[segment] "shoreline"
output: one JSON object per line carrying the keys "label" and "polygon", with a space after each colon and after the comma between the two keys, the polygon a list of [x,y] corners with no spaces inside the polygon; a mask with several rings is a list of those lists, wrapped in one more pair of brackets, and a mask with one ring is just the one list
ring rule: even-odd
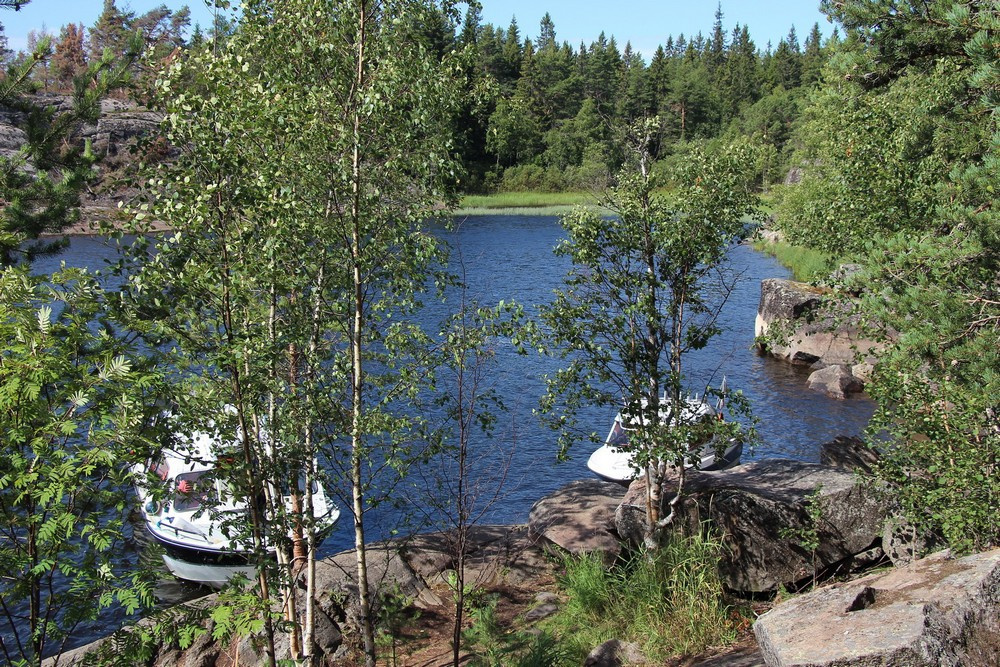
{"label": "shoreline", "polygon": [[[595,205],[578,205],[555,204],[544,206],[506,207],[460,207],[446,214],[455,219],[477,216],[492,216],[557,217],[568,213],[580,206],[603,211],[601,207]],[[107,232],[101,229],[102,222],[88,216],[88,219],[79,221],[69,225],[59,232],[45,232],[40,235],[41,238],[48,238],[86,236],[108,236]],[[150,233],[160,233],[172,231],[173,227],[161,222],[152,221],[148,223],[144,231]],[[121,225],[111,224],[112,228],[117,231],[125,231]],[[93,208],[88,212],[97,212]],[[84,214],[89,211],[84,209]]]}

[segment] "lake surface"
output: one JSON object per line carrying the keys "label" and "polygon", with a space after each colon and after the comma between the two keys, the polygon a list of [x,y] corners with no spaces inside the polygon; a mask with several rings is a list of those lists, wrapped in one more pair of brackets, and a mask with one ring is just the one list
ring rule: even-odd
{"label": "lake surface", "polygon": [[[720,323],[725,332],[686,360],[689,388],[700,391],[708,381],[717,386],[725,374],[730,388],[744,390],[759,421],[760,445],[752,455],[744,454],[744,461],[755,458],[786,457],[818,462],[819,445],[839,435],[859,434],[872,414],[874,405],[862,397],[839,401],[805,388],[808,371],[761,356],[753,349],[754,326],[762,278],[789,276],[788,272],[771,258],[742,245],[731,250],[731,266],[743,276],[724,307]],[[585,445],[571,453],[570,461],[557,463],[556,434],[539,426],[533,412],[544,389],[544,376],[558,369],[559,360],[535,355],[520,356],[499,340],[490,377],[510,411],[501,417],[494,439],[475,442],[476,454],[484,456],[480,479],[487,485],[504,476],[497,502],[490,507],[481,522],[516,523],[525,522],[535,500],[573,480],[592,476],[584,464],[591,450]],[[469,297],[487,305],[503,300],[520,302],[532,313],[539,304],[547,303],[568,269],[568,262],[551,251],[563,236],[556,217],[476,216],[462,219],[453,231],[438,230],[438,234],[452,245],[452,268],[465,274]],[[368,537],[375,540],[416,524],[400,524],[400,518],[423,519],[425,530],[439,524],[422,477],[395,495],[401,506],[384,506],[371,514]],[[39,271],[51,271],[61,260],[68,265],[99,268],[115,255],[100,237],[76,237],[63,255],[37,263]],[[352,525],[346,516],[322,548],[324,557],[353,546]],[[587,414],[594,431],[604,435],[614,418],[613,410],[593,410]],[[426,324],[433,327],[450,308],[436,303],[428,305],[424,318]],[[183,589],[162,592],[167,598],[190,593]]]}

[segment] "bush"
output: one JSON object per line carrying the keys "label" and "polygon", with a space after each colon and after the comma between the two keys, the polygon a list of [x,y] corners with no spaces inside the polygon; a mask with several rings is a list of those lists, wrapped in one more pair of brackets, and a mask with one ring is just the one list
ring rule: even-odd
{"label": "bush", "polygon": [[526,164],[508,168],[504,171],[500,188],[501,192],[528,191],[551,192],[558,192],[565,189],[565,184],[561,170],[554,168],[547,169],[535,164]]}
{"label": "bush", "polygon": [[504,171],[498,187],[499,192],[519,192],[530,191],[552,193],[576,190],[589,191],[602,190],[607,187],[609,180],[608,170],[602,162],[586,161],[581,165],[562,169],[555,167],[544,167],[534,164],[520,165],[508,168]]}
{"label": "bush", "polygon": [[890,367],[880,367],[870,391],[881,406],[872,421],[873,443],[883,454],[873,471],[878,484],[898,506],[904,517],[922,534],[933,534],[959,553],[985,550],[1000,543],[1000,517],[996,510],[996,500],[1000,495],[1000,427],[994,407],[995,396],[968,391],[967,387],[945,378],[930,379],[918,373],[900,371]]}

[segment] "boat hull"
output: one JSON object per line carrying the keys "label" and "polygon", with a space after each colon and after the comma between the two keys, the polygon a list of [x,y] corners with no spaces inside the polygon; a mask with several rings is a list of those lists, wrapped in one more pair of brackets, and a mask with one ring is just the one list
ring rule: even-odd
{"label": "boat hull", "polygon": [[256,576],[254,567],[246,564],[245,559],[243,565],[229,565],[194,562],[164,554],[162,558],[167,569],[174,577],[220,590],[233,577],[241,575],[251,580]]}
{"label": "boat hull", "polygon": [[[163,559],[169,571],[179,578],[211,586],[221,586],[233,574],[253,575],[258,555],[273,558],[275,542],[284,540],[273,535],[263,537],[265,553],[257,554],[246,534],[249,530],[246,501],[236,497],[226,480],[227,468],[217,463],[235,461],[234,448],[210,433],[195,432],[177,436],[147,461],[132,467],[139,509],[148,533],[164,552]],[[333,529],[340,516],[339,510],[327,501],[325,492],[319,483],[312,480],[312,523],[315,543],[321,543]],[[280,486],[279,501],[290,515],[295,511],[295,497],[306,492],[304,475]],[[290,540],[295,530],[289,529],[287,536]]]}
{"label": "boat hull", "polygon": [[[632,455],[606,443],[593,452],[589,458],[587,464],[588,468],[594,473],[605,480],[623,484],[628,484],[636,478],[638,474],[636,469],[632,464]],[[739,440],[731,441],[719,457],[713,447],[707,447],[702,450],[702,455],[697,465],[690,464],[686,467],[707,471],[727,469],[739,464],[742,455],[743,443]]]}
{"label": "boat hull", "polygon": [[201,565],[232,566],[248,565],[251,561],[249,552],[224,549],[215,549],[203,547],[197,547],[185,544],[172,540],[156,530],[147,523],[147,531],[156,543],[162,547],[167,555],[175,559]]}

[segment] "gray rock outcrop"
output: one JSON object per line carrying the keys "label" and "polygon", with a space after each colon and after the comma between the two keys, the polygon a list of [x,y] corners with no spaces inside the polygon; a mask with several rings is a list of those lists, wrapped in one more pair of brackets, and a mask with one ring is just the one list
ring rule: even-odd
{"label": "gray rock outcrop", "polygon": [[[455,568],[454,541],[449,533],[432,533],[372,545],[367,548],[369,579],[376,608],[390,596],[399,596],[411,601],[419,609],[429,609],[451,603],[447,573]],[[465,582],[470,586],[493,584],[518,586],[551,571],[551,565],[529,535],[527,526],[471,526],[466,551]],[[356,632],[359,612],[355,605],[357,586],[357,569],[354,551],[347,551],[317,562],[317,608],[315,642],[325,665],[344,664],[344,634]],[[162,646],[148,664],[166,667],[176,665],[214,665],[222,655],[229,666],[250,667],[264,663],[260,636],[243,636],[230,645],[211,640],[212,623],[206,620],[201,625],[206,631],[184,650],[172,644]],[[128,655],[128,629],[119,633],[63,655],[58,665],[82,664],[88,654],[100,651]],[[210,609],[215,605],[215,594],[176,607],[168,612],[180,618],[190,614],[189,610]],[[279,632],[275,635],[278,659],[290,654],[286,636]]]}
{"label": "gray rock outcrop", "polygon": [[906,566],[845,583],[824,587],[780,604],[758,619],[753,630],[769,667],[838,667],[888,665],[912,667],[986,667],[1000,663],[1000,549],[954,560],[944,551]]}
{"label": "gray rock outcrop", "polygon": [[803,177],[804,171],[802,167],[795,166],[789,169],[783,182],[784,185],[796,185],[800,183]]}
{"label": "gray rock outcrop", "polygon": [[[93,218],[106,219],[116,208],[118,201],[130,195],[135,182],[119,179],[113,175],[115,171],[135,159],[128,153],[136,138],[154,133],[163,117],[163,113],[147,110],[128,100],[106,99],[101,102],[100,115],[96,121],[78,128],[72,140],[80,145],[89,140],[94,154],[107,158],[98,164],[99,181],[81,198],[83,218],[88,221]],[[0,108],[0,157],[14,157],[28,139],[24,129],[27,115],[12,108]],[[56,94],[39,94],[28,100],[39,106],[54,109],[57,115],[72,110],[73,97]],[[92,229],[86,224],[65,231],[73,233],[92,233]],[[22,168],[31,174],[36,167],[29,163]]]}
{"label": "gray rock outcrop", "polygon": [[780,279],[766,279],[761,282],[761,297],[755,324],[755,333],[760,350],[795,364],[810,365],[820,361],[822,365],[855,365],[870,362],[869,357],[881,350],[881,345],[864,337],[857,317],[832,303],[829,292],[801,283]]}
{"label": "gray rock outcrop", "polygon": [[[94,140],[96,150],[115,154],[121,151],[130,139],[148,134],[156,129],[163,117],[163,113],[147,110],[127,100],[108,99],[102,100],[100,115],[96,123],[82,126],[79,137]],[[0,109],[0,151],[8,155],[18,149],[27,138],[20,126],[24,121],[23,114],[6,109]],[[72,110],[72,98],[66,95],[42,94],[32,99],[38,105],[55,109],[57,114]]]}
{"label": "gray rock outcrop", "polygon": [[21,129],[9,123],[4,118],[0,117],[0,154],[6,157],[10,157],[14,155],[26,141],[27,137],[26,133]]}
{"label": "gray rock outcrop", "polygon": [[821,444],[819,456],[821,464],[864,473],[870,473],[874,464],[878,461],[879,455],[876,451],[867,445],[864,440],[856,436],[836,436],[832,442]]}
{"label": "gray rock outcrop", "polygon": [[[726,548],[718,564],[726,587],[741,592],[773,591],[783,586],[789,587],[812,577],[816,570],[853,567],[853,558],[879,542],[885,513],[883,505],[873,492],[858,484],[853,474],[846,470],[792,460],[772,459],[748,464],[724,471],[693,471],[689,473],[678,524],[694,531],[707,520],[715,527]],[[632,542],[639,540],[645,519],[643,506],[634,502],[645,495],[640,481],[635,483],[616,514],[618,532]],[[810,504],[818,504],[819,520],[814,522],[809,514]],[[804,546],[813,533],[819,543],[815,551]]]}
{"label": "gray rock outcrop", "polygon": [[591,552],[600,552],[608,563],[613,561],[619,553],[621,547],[614,520],[616,508],[621,502],[624,490],[620,484],[593,479],[574,481],[535,503],[530,511],[529,526],[531,533],[575,555]]}
{"label": "gray rock outcrop", "polygon": [[630,665],[641,665],[646,664],[646,659],[639,646],[632,642],[624,642],[616,639],[612,639],[603,643],[592,650],[583,663],[585,667],[626,667]]}
{"label": "gray rock outcrop", "polygon": [[129,140],[149,134],[155,131],[163,117],[161,113],[136,109],[125,111],[118,111],[101,116],[93,130],[93,137],[95,141],[95,149],[108,154],[117,154],[123,151]]}

